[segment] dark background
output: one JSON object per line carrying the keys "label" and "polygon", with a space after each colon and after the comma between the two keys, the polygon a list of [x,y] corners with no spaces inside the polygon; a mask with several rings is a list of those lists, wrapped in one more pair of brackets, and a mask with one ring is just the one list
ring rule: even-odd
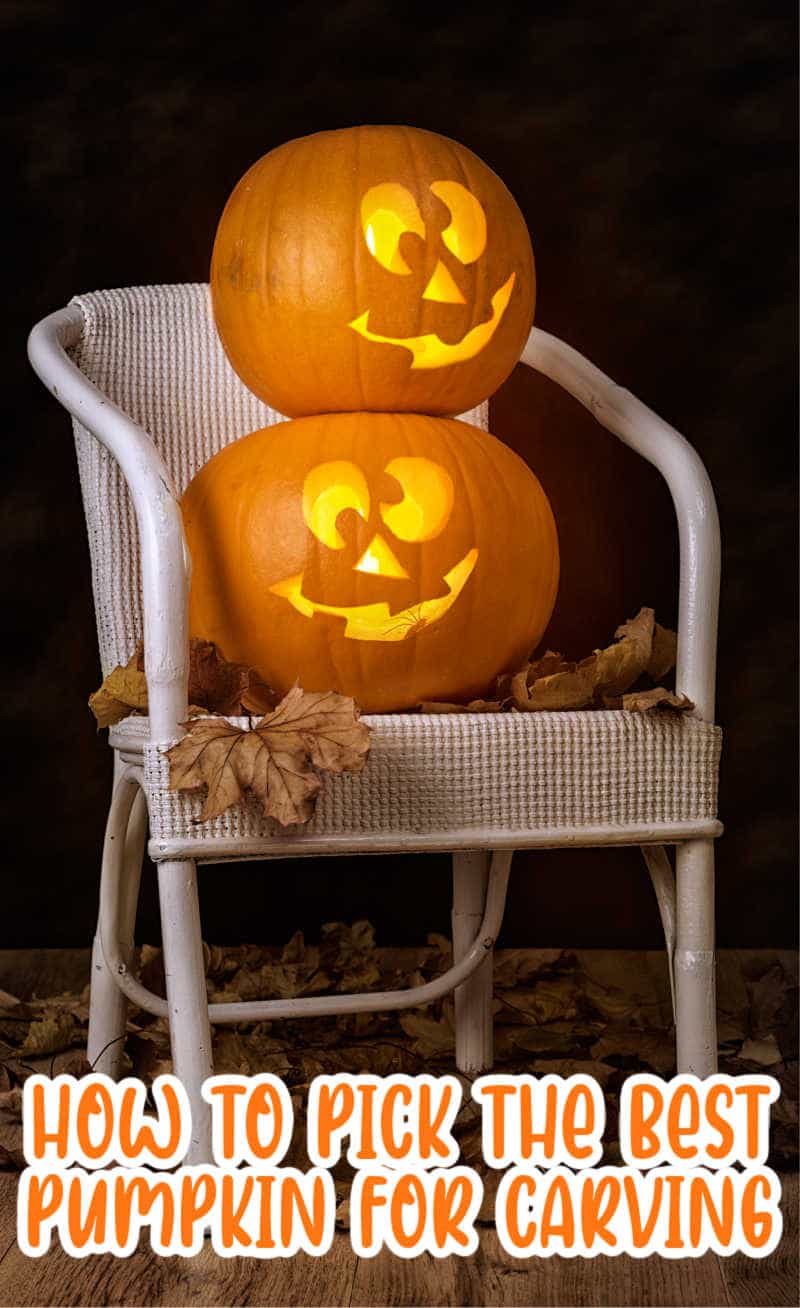
{"label": "dark background", "polygon": [[[718,494],[724,542],[718,716],[726,731],[720,808],[727,832],[718,846],[719,936],[722,946],[791,945],[796,925],[795,548],[795,6],[724,0],[653,4],[497,3],[452,7],[372,3],[94,6],[5,0],[0,13],[11,164],[5,168],[5,426],[2,525],[8,542],[2,571],[5,843],[0,945],[79,945],[91,939],[111,758],[84,704],[99,679],[82,513],[68,419],[26,367],[23,342],[30,325],[80,291],[137,283],[205,281],[217,217],[234,183],[254,158],[295,135],[362,122],[406,122],[442,132],[467,144],[499,173],[515,195],[531,229],[539,277],[538,325],[565,338],[689,436],[705,460]],[[493,401],[491,427],[531,463],[550,497],[560,526],[563,584],[546,642],[576,658],[607,642],[619,622],[647,603],[667,625],[676,621],[677,548],[669,498],[660,478],[546,380],[519,368]],[[420,942],[429,930],[448,931],[448,859],[417,857],[230,866],[201,872],[205,934],[211,940],[279,942],[300,926],[313,938],[325,920],[370,917],[382,943]],[[506,944],[643,947],[659,944],[658,917],[638,850],[519,854],[502,941]],[[139,938],[158,937],[152,876],[147,876]]]}

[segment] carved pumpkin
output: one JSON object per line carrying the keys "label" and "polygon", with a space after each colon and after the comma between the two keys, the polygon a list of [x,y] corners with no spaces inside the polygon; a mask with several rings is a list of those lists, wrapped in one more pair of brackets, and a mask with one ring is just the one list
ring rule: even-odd
{"label": "carved pumpkin", "polygon": [[292,416],[333,411],[405,411],[447,414],[464,412],[496,391],[517,362],[532,322],[535,294],[533,254],[525,222],[514,200],[500,179],[468,149],[447,138],[415,128],[367,126],[321,133],[284,144],[255,163],[234,189],[220,221],[212,257],[211,284],[216,325],[231,363],[249,388],[278,411]]}
{"label": "carved pumpkin", "polygon": [[228,659],[249,664],[280,692],[298,680],[306,690],[335,689],[354,697],[366,711],[398,710],[432,698],[468,699],[487,691],[497,673],[517,667],[541,637],[553,607],[558,579],[558,541],[550,506],[540,484],[524,462],[500,441],[462,422],[416,415],[352,413],[307,417],[250,434],[223,449],[198,473],[183,496],[182,509],[193,564],[189,624],[193,636],[213,640]]}

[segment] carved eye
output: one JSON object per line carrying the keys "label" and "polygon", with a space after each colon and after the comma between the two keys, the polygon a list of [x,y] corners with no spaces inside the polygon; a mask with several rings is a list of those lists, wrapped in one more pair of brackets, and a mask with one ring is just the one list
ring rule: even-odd
{"label": "carved eye", "polygon": [[303,493],[303,515],[308,526],[316,538],[331,549],[344,549],[346,543],[336,526],[337,516],[346,509],[353,509],[364,519],[368,519],[370,508],[370,494],[365,476],[358,466],[348,461],[333,461],[316,466],[305,478]]}
{"label": "carved eye", "polygon": [[443,530],[449,519],[453,507],[454,492],[452,480],[443,467],[424,457],[397,457],[387,464],[386,471],[398,481],[405,495],[398,504],[381,503],[379,507],[383,521],[396,537],[407,542],[420,542],[432,539]]}
{"label": "carved eye", "polygon": [[434,181],[429,188],[433,194],[445,204],[451,215],[451,221],[441,234],[444,245],[463,265],[475,262],[485,251],[487,239],[487,228],[484,210],[474,195],[457,181]]}
{"label": "carved eye", "polygon": [[401,235],[410,231],[425,239],[425,227],[414,197],[404,186],[394,183],[383,183],[369,189],[363,197],[361,205],[361,223],[366,243],[371,253],[382,266],[389,271],[401,274],[411,274],[412,270],[401,256],[398,248]]}

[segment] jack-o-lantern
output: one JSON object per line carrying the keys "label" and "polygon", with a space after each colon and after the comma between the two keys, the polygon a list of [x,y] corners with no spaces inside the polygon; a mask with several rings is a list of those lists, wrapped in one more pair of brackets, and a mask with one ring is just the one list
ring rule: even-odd
{"label": "jack-o-lantern", "polygon": [[405,411],[445,414],[462,413],[495,392],[517,362],[531,325],[535,295],[534,263],[529,235],[519,208],[501,180],[471,151],[447,138],[416,128],[366,126],[317,134],[286,143],[257,161],[235,187],[220,221],[212,257],[211,284],[216,324],[229,359],[248,387],[281,413],[292,416],[335,411]]}
{"label": "jack-o-lantern", "polygon": [[280,692],[299,679],[305,690],[335,689],[352,696],[368,711],[395,711],[432,698],[468,699],[487,691],[497,673],[517,667],[541,637],[552,610],[558,582],[558,544],[552,512],[540,484],[525,463],[500,441],[462,422],[416,415],[348,413],[303,418],[250,434],[221,450],[196,476],[183,496],[182,507],[192,565],[190,628],[193,635],[214,641],[228,659],[251,665]]}

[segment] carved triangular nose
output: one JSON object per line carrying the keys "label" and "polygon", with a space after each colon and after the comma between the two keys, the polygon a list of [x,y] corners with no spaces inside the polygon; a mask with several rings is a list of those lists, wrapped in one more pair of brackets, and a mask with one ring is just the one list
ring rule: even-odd
{"label": "carved triangular nose", "polygon": [[363,554],[355,565],[355,570],[364,573],[399,579],[408,579],[409,575],[397,558],[384,538],[377,533],[369,543]]}
{"label": "carved triangular nose", "polygon": [[422,295],[423,299],[444,303],[465,304],[466,300],[445,264],[440,259],[437,263],[433,273]]}

